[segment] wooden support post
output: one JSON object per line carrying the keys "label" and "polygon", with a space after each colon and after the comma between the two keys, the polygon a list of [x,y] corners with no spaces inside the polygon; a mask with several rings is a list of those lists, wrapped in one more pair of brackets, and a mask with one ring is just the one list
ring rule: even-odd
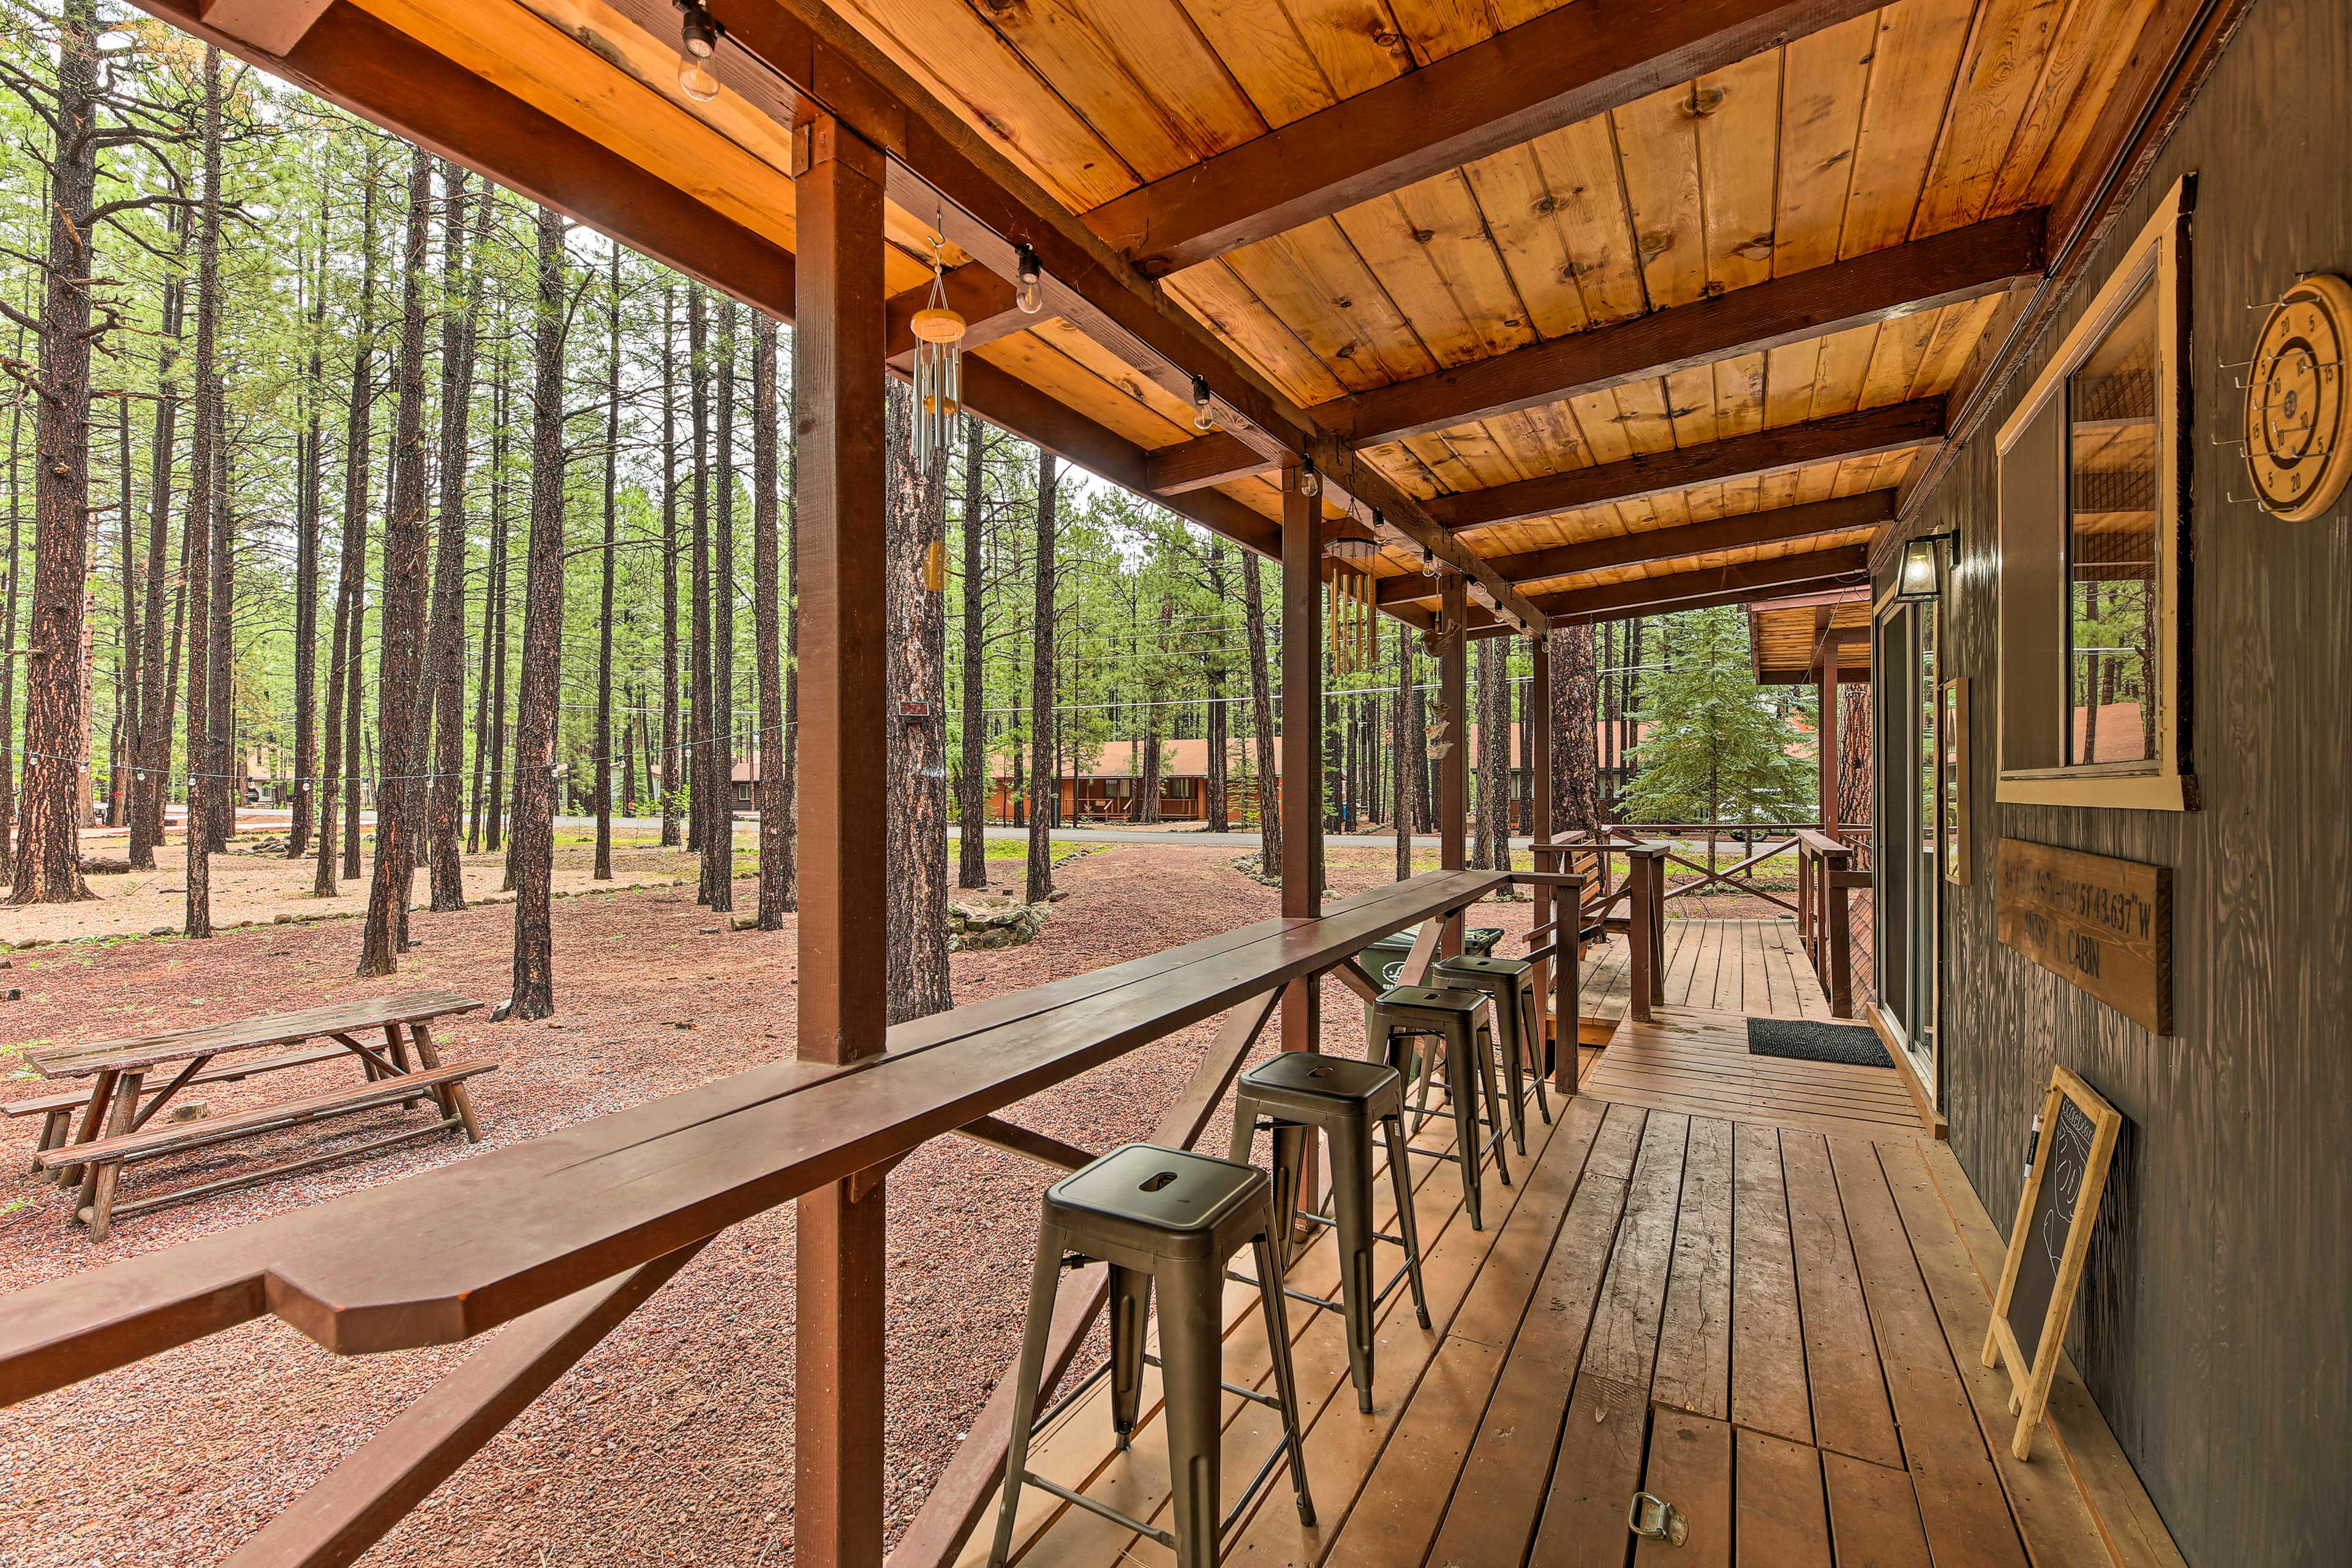
{"label": "wooden support post", "polygon": [[[1527,706],[1531,769],[1532,842],[1538,845],[1550,841],[1552,828],[1551,709],[1548,638],[1539,636],[1530,642],[1531,670]],[[1559,1042],[1555,1047],[1555,1064],[1569,1061],[1569,1081],[1572,1086],[1576,1019],[1564,1014],[1558,1021]],[[1538,881],[1533,890],[1532,929],[1540,930],[1554,918],[1555,892],[1549,883]],[[1535,960],[1531,979],[1540,1023],[1550,992],[1551,960]],[[1553,934],[1554,943],[1572,949],[1576,921],[1570,917]],[[1535,870],[1546,870],[1543,855],[1530,854]],[[1535,1047],[1538,1058],[1534,1070],[1541,1072],[1541,1037]]]}
{"label": "wooden support post", "polygon": [[[837,1064],[880,1054],[887,1037],[885,994],[875,980],[886,945],[885,772],[885,302],[882,225],[885,161],[877,146],[827,117],[793,131],[798,233],[795,353],[800,481],[797,520],[801,601],[799,752],[799,1056]],[[798,1200],[795,1552],[809,1568],[878,1568],[883,1560],[885,1190],[879,1183],[860,1197],[845,1180]]]}
{"label": "wooden support post", "polygon": [[1580,1068],[1580,947],[1584,883],[1581,877],[1562,883],[1558,891],[1559,925],[1554,934],[1559,950],[1552,970],[1553,993],[1550,1004],[1556,1016],[1558,1037],[1554,1068],[1555,1090],[1567,1099],[1578,1094]]}
{"label": "wooden support post", "polygon": [[[1282,834],[1281,911],[1285,919],[1314,918],[1321,914],[1323,855],[1321,552],[1318,499],[1301,492],[1299,468],[1285,467],[1280,473],[1283,500],[1281,795]],[[1283,998],[1280,1043],[1285,1051],[1319,1051],[1321,1041],[1321,976],[1310,975],[1290,983]],[[1308,1139],[1297,1190],[1310,1205],[1318,1191],[1316,1140]]]}
{"label": "wooden support post", "polygon": [[1825,640],[1819,682],[1818,752],[1820,759],[1822,833],[1832,838],[1839,837],[1839,777],[1840,773],[1839,668],[1843,645]]}
{"label": "wooden support post", "polygon": [[[1466,597],[1464,578],[1449,574],[1444,580],[1441,600],[1439,661],[1439,701],[1444,717],[1439,742],[1438,805],[1442,869],[1455,870],[1466,867],[1465,821],[1467,807],[1466,683]],[[1463,914],[1448,916],[1441,957],[1457,956],[1462,952]]]}

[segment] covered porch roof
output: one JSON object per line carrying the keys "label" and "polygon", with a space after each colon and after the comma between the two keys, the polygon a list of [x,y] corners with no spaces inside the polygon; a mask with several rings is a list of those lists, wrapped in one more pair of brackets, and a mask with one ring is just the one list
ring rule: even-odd
{"label": "covered porch roof", "polygon": [[[888,353],[903,368],[939,237],[950,300],[971,321],[966,385],[971,410],[1255,550],[1278,552],[1280,465],[1310,462],[1322,473],[1325,528],[1378,533],[1381,607],[1428,626],[1451,568],[1465,575],[1474,634],[1783,595],[1860,582],[1869,552],[1938,467],[2012,331],[2097,222],[2198,21],[2193,5],[2133,0],[2011,14],[1995,0],[1649,0],[1620,5],[1458,6],[1322,0],[1272,8],[1131,0],[978,7],[947,0],[715,0],[717,97],[698,102],[677,87],[678,14],[669,0],[141,0],[149,8],[767,310],[793,314],[796,244],[793,128],[831,113],[887,154]],[[1045,310],[1025,316],[1013,303],[1024,247],[1043,272]],[[1195,430],[1195,376],[1208,390],[1214,430]]]}

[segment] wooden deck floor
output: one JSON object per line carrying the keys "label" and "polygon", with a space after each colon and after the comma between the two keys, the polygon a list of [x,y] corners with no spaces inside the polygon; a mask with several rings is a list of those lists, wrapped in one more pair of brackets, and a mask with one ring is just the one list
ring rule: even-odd
{"label": "wooden deck floor", "polygon": [[[1852,1137],[1584,1095],[1531,1138],[1511,1189],[1489,1189],[1487,1230],[1473,1233],[1460,1211],[1457,1167],[1432,1161],[1416,1173],[1433,1331],[1421,1331],[1401,1289],[1381,1324],[1375,1413],[1358,1415],[1337,1319],[1294,1307],[1291,1323],[1318,1528],[1302,1529],[1282,1478],[1228,1539],[1226,1563],[1370,1568],[1725,1568],[1863,1564],[2063,1568],[2123,1562],[2179,1562],[2078,1383],[2061,1382],[2074,1424],[2023,1465],[2008,1457],[2007,1384],[1978,1362],[2000,1245],[1947,1149],[1916,1138]],[[1168,1463],[1155,1420],[1125,1455],[1113,1452],[1100,1384],[1040,1436],[1032,1468],[1164,1526]],[[1028,1489],[1016,1549],[1034,1565],[1166,1564],[1172,1555],[1156,1542]],[[1270,1374],[1254,1295],[1238,1286],[1228,1298],[1227,1377],[1265,1388]],[[1275,1441],[1268,1410],[1229,1396],[1223,1473],[1236,1490]],[[1672,1500],[1691,1521],[1684,1549],[1635,1542],[1624,1524],[1631,1496],[1643,1488]],[[1297,1265],[1293,1283],[1321,1294],[1336,1284],[1330,1247],[1319,1244]],[[985,1524],[963,1561],[986,1562]]]}
{"label": "wooden deck floor", "polygon": [[1753,1056],[1748,1049],[1746,1016],[1671,1006],[1656,1008],[1653,1023],[1620,1022],[1603,1052],[1587,1052],[1582,1087],[1587,1093],[1624,1104],[1725,1117],[1766,1126],[1873,1141],[1907,1141],[1923,1131],[1919,1118],[1895,1069]]}
{"label": "wooden deck floor", "polygon": [[[1792,921],[1779,920],[1675,919],[1665,921],[1664,1002],[1668,1005],[1762,1016],[1830,1019],[1830,1005],[1802,951]],[[1627,940],[1620,934],[1585,954],[1580,1008],[1585,1018],[1619,1019],[1625,1016],[1630,996]]]}

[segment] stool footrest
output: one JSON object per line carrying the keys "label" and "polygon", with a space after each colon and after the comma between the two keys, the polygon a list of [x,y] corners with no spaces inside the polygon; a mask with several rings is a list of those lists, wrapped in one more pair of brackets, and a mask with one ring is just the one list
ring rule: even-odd
{"label": "stool footrest", "polygon": [[[1278,1410],[1281,1404],[1276,1397],[1255,1390],[1221,1380],[1220,1386],[1226,1392]],[[1145,1364],[1159,1367],[1162,1364],[1159,1355],[1146,1352],[1141,1358]]]}
{"label": "stool footrest", "polygon": [[1156,1541],[1171,1551],[1177,1550],[1178,1541],[1173,1532],[1149,1524],[1074,1489],[1024,1469],[1021,1477],[1022,1483],[1037,1488],[1065,1501]]}

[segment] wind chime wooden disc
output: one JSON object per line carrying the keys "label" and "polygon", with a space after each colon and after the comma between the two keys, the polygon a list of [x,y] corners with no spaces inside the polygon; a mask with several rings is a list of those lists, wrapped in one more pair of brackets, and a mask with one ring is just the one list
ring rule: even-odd
{"label": "wind chime wooden disc", "polygon": [[2291,288],[2266,317],[2246,382],[2244,454],[2251,481],[2263,508],[2290,521],[2318,517],[2333,505],[2352,476],[2352,399],[2346,396],[2347,349],[2352,346],[2352,285],[2334,276],[2312,276]]}

